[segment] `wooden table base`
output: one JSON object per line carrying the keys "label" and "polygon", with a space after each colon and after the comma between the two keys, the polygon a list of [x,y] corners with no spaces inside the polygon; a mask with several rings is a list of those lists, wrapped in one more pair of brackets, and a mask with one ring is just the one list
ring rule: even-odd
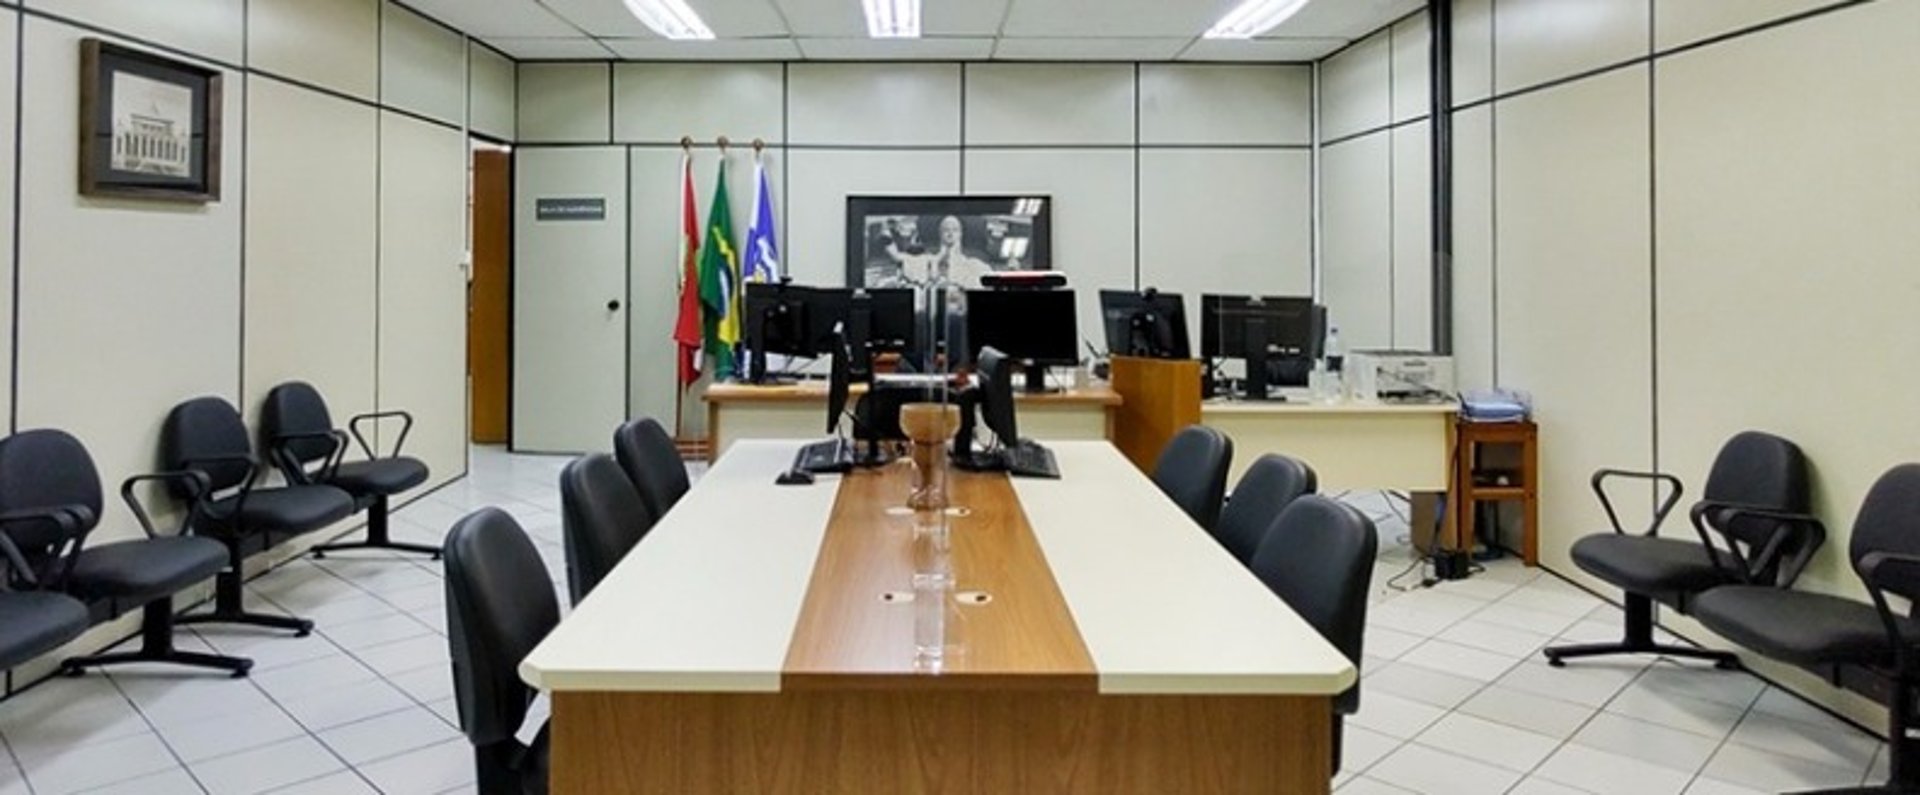
{"label": "wooden table base", "polygon": [[611,793],[734,793],[816,795],[831,793],[1085,793],[1089,795],[1330,792],[1330,701],[1325,697],[1257,696],[1143,696],[991,691],[922,690],[910,691],[811,691],[746,694],[607,692],[561,692],[554,696],[552,791],[560,795]]}

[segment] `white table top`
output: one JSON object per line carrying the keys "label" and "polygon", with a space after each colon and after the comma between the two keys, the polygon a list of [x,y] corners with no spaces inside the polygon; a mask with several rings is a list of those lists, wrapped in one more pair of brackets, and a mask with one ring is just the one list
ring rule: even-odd
{"label": "white table top", "polygon": [[[1356,671],[1341,654],[1246,571],[1106,442],[1052,442],[1064,480],[1014,480],[1016,491],[1098,674],[1102,693],[1205,693],[1336,694],[1353,683]],[[548,690],[776,692],[836,494],[836,478],[824,477],[812,487],[777,487],[772,479],[791,462],[798,442],[749,440],[737,443],[565,621],[520,666],[527,682]]]}

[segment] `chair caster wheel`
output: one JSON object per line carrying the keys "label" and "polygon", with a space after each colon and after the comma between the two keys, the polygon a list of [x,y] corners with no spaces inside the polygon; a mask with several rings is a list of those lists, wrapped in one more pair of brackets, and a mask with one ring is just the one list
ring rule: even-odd
{"label": "chair caster wheel", "polygon": [[69,678],[78,678],[84,675],[85,671],[82,667],[73,666],[71,667],[64,667],[61,671],[62,675]]}
{"label": "chair caster wheel", "polygon": [[313,629],[312,627],[306,627],[296,630],[294,637],[299,638],[305,638],[311,636]]}
{"label": "chair caster wheel", "polygon": [[1559,668],[1565,668],[1565,661],[1556,656],[1549,656],[1547,659],[1547,663],[1550,667]]}
{"label": "chair caster wheel", "polygon": [[244,679],[249,677],[249,671],[245,669],[239,669],[231,672],[229,676],[232,679]]}
{"label": "chair caster wheel", "polygon": [[325,551],[316,549],[311,552],[314,560],[322,560],[326,558]]}
{"label": "chair caster wheel", "polygon": [[1715,661],[1714,666],[1717,670],[1732,671],[1739,670],[1740,665],[1737,659],[1722,659]]}

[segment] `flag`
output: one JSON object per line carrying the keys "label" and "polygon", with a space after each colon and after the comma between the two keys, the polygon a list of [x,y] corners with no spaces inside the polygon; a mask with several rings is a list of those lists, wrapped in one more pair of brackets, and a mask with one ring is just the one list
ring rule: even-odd
{"label": "flag", "polygon": [[682,390],[699,378],[703,337],[698,260],[700,252],[700,232],[692,174],[692,159],[690,154],[683,158],[681,198],[681,229],[678,260],[680,301],[673,337],[678,347],[678,377]]}
{"label": "flag", "polygon": [[743,271],[745,281],[751,283],[780,281],[779,251],[775,236],[774,212],[764,164],[756,157],[755,168],[756,189],[753,216],[747,233]]}
{"label": "flag", "polygon": [[716,378],[729,378],[736,370],[734,350],[740,339],[740,313],[736,310],[739,275],[739,257],[733,243],[730,206],[726,184],[726,162],[721,160],[714,197],[705,228],[705,240],[699,263],[700,298],[705,324],[705,346],[716,362]]}

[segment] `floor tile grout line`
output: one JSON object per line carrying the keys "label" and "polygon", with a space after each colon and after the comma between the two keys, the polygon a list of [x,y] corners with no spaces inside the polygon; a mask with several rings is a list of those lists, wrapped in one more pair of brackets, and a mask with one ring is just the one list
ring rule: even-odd
{"label": "floor tile grout line", "polygon": [[1711,766],[1713,760],[1730,745],[1743,745],[1734,742],[1732,738],[1735,730],[1757,709],[1759,700],[1770,686],[1764,687],[1747,706],[1740,717],[1736,719],[1697,773],[1690,779],[1683,791],[1689,790],[1705,776],[1707,768]]}
{"label": "floor tile grout line", "polygon": [[[185,772],[203,794],[208,793],[208,789],[180,754],[167,739],[166,735],[142,706],[121,685],[120,681],[112,674],[103,672],[99,674],[120,696],[132,708],[156,739],[174,760],[181,770]],[[110,785],[147,777],[154,774],[149,773],[114,782],[108,782],[89,788],[98,789]]]}
{"label": "floor tile grout line", "polygon": [[7,758],[13,762],[14,768],[19,774],[21,783],[27,790],[28,795],[34,795],[35,789],[31,780],[28,776],[28,772],[24,762],[12,748],[11,743],[4,735],[0,733],[0,751],[4,751]]}

